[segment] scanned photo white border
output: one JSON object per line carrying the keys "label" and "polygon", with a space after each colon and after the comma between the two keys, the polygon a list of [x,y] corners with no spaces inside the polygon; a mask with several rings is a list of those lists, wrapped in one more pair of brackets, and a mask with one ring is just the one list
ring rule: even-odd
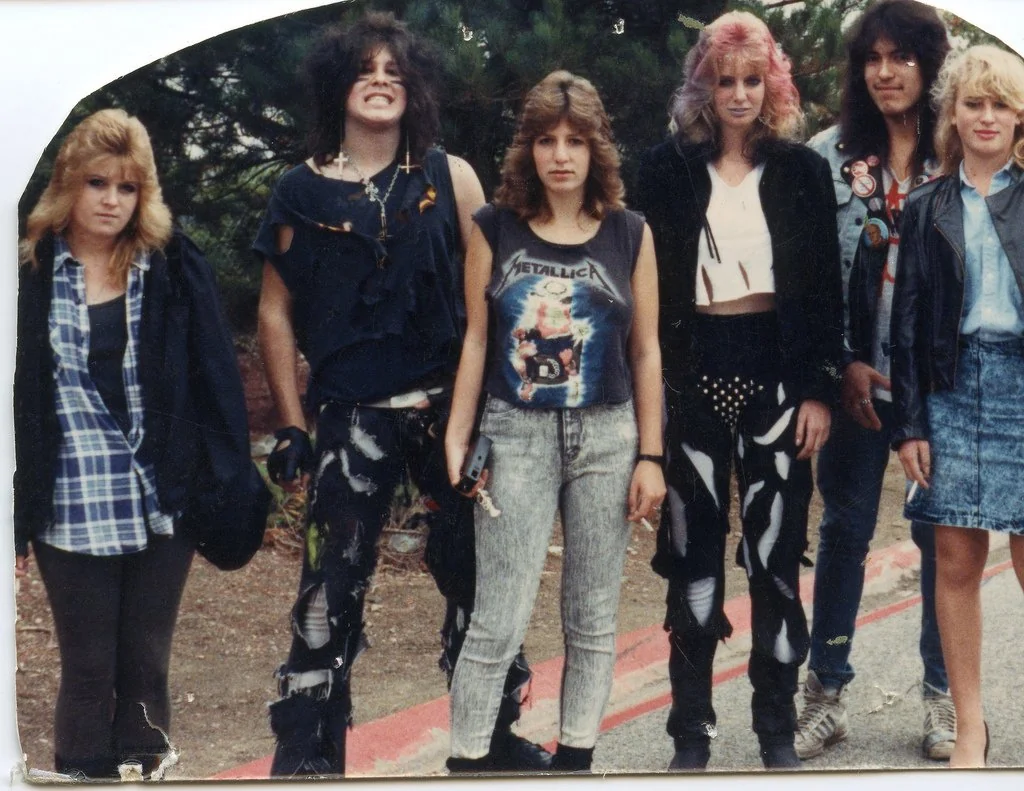
{"label": "scanned photo white border", "polygon": [[[16,769],[22,756],[16,732],[12,499],[13,450],[12,393],[15,334],[17,222],[17,204],[43,150],[77,102],[101,86],[156,59],[220,33],[278,15],[330,4],[331,0],[0,0],[0,96],[4,97],[0,125],[0,281],[0,413],[0,482],[0,556],[9,560],[0,564],[0,678],[5,679],[0,694],[0,786],[25,786]],[[823,774],[810,772],[805,775],[679,778],[671,777],[643,779],[627,777],[591,780],[606,787],[642,782],[645,787],[681,783],[720,788],[766,787],[783,784],[788,788],[811,788],[826,783],[832,788],[859,788],[866,782],[888,788],[953,788],[966,783],[999,789],[1022,788],[1024,772],[1014,771],[968,776],[955,772],[907,772],[889,775]],[[1017,52],[1024,54],[1024,18],[1019,0],[923,0],[951,12],[998,37]],[[492,781],[461,781],[460,788],[483,788]]]}

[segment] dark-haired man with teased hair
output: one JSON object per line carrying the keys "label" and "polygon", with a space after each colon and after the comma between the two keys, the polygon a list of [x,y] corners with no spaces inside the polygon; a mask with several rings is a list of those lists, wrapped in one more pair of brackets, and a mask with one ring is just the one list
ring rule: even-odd
{"label": "dark-haired man with teased hair", "polygon": [[[849,734],[843,691],[855,674],[849,660],[856,617],[863,589],[865,559],[874,531],[893,427],[893,413],[889,374],[890,349],[889,326],[899,238],[900,213],[909,190],[928,179],[933,168],[935,115],[929,103],[929,91],[950,48],[945,28],[934,9],[912,0],[884,0],[870,7],[852,29],[847,41],[848,62],[839,124],[817,135],[808,144],[829,160],[835,185],[845,298],[846,356],[840,413],[835,416],[831,437],[818,458],[817,481],[824,503],[817,559],[809,669],[795,747],[802,760],[814,757]],[[935,550],[932,526],[913,522],[910,535],[921,550],[922,625],[920,650],[924,666],[923,695],[925,714],[922,747],[925,757],[948,761],[955,741],[955,714],[949,694],[935,611]]]}
{"label": "dark-haired man with teased hair", "polygon": [[[453,490],[447,476],[442,437],[464,330],[461,260],[472,224],[470,215],[484,203],[480,183],[468,163],[432,147],[439,128],[434,79],[438,69],[425,43],[389,14],[368,14],[350,27],[329,29],[312,50],[304,68],[315,111],[308,143],[310,159],[287,172],[276,185],[253,249],[265,261],[259,311],[259,339],[268,380],[282,425],[267,466],[272,479],[291,486],[300,475],[309,475],[305,552],[298,599],[292,613],[293,647],[277,674],[281,698],[270,706],[271,725],[277,740],[272,776],[341,775],[345,770],[346,731],[351,721],[351,669],[366,643],[363,633],[364,596],[378,559],[376,547],[396,485],[409,473],[426,498],[430,528],[425,560],[449,606],[443,629],[442,667],[451,675],[473,611],[475,578],[472,503]],[[491,749],[497,770],[546,769],[551,755],[511,732],[530,673],[521,652],[510,667]],[[311,367],[305,408],[316,416],[316,450],[310,441],[296,375],[296,349],[301,350]]]}

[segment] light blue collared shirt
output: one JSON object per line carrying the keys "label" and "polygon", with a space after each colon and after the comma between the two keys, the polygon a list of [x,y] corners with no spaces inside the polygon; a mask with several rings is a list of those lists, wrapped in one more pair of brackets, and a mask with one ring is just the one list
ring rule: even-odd
{"label": "light blue collared shirt", "polygon": [[[970,182],[961,162],[960,173],[966,259],[964,311],[960,331],[964,335],[978,334],[982,337],[995,340],[1024,336],[1024,302],[1012,269],[998,237],[984,198]],[[992,176],[989,195],[993,195],[1012,184],[1011,161]]]}

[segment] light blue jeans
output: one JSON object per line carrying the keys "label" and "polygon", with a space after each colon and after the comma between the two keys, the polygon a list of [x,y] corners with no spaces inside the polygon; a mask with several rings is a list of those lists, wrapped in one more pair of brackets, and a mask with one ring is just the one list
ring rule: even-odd
{"label": "light blue jeans", "polygon": [[561,607],[566,660],[562,678],[560,743],[570,747],[593,748],[612,682],[615,659],[615,633],[622,572],[631,529],[626,520],[628,492],[639,441],[632,402],[571,409],[524,409],[488,396],[480,431],[493,440],[487,488],[500,515],[494,518],[477,505],[475,516],[477,579],[474,614],[453,678],[451,690],[451,755],[458,758],[479,758],[487,755],[507,669],[523,642],[540,582],[557,511],[561,511],[564,537]]}

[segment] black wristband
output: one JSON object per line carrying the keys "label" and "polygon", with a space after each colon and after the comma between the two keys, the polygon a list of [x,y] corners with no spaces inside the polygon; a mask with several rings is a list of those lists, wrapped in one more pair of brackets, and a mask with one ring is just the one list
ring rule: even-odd
{"label": "black wristband", "polygon": [[665,463],[665,455],[642,454],[638,454],[636,458],[636,462],[647,461],[663,466]]}

